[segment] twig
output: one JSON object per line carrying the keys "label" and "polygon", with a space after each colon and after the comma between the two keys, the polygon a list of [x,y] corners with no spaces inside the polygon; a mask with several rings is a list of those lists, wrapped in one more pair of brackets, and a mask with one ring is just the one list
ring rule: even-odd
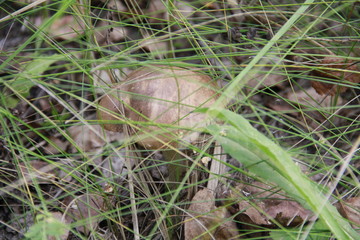
{"label": "twig", "polygon": [[43,4],[41,3],[48,1],[46,0],[38,0],[18,10],[11,14],[10,12],[10,14],[6,16],[1,19],[0,18],[0,23],[12,18],[38,5]]}
{"label": "twig", "polygon": [[225,156],[222,148],[216,140],[215,145],[216,143],[214,150],[214,156],[218,156],[218,160],[213,159],[211,163],[211,165],[209,179],[207,187],[210,191],[215,192],[216,189],[219,183],[219,176],[223,175],[225,172],[225,165],[222,163],[226,161],[226,154]]}

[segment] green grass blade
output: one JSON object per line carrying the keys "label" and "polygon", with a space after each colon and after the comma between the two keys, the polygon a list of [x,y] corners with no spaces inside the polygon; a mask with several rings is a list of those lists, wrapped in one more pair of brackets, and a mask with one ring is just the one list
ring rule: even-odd
{"label": "green grass blade", "polygon": [[359,239],[360,235],[353,230],[350,225],[345,219],[341,217],[336,208],[329,203],[324,195],[320,190],[299,168],[293,161],[290,155],[279,146],[250,125],[248,121],[240,115],[224,109],[219,110],[215,109],[207,111],[210,115],[228,123],[228,125],[213,125],[206,128],[224,148],[226,152],[239,161],[243,163],[248,170],[260,177],[276,184],[283,188],[286,192],[315,213],[325,222],[331,232],[335,235],[337,239]]}
{"label": "green grass blade", "polygon": [[247,82],[250,79],[246,77],[251,71],[254,67],[265,55],[279,40],[293,25],[298,19],[302,17],[302,15],[315,0],[306,0],[297,10],[292,16],[279,30],[259,52],[249,63],[232,81],[223,93],[219,99],[218,103],[224,102],[226,98],[229,99],[233,98],[235,94],[241,90]]}

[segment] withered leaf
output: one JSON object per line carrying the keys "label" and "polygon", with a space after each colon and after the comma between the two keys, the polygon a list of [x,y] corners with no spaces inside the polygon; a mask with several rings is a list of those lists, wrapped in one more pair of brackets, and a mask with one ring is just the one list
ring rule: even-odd
{"label": "withered leaf", "polygon": [[77,197],[70,202],[70,205],[65,208],[69,208],[67,216],[75,221],[80,222],[76,228],[77,230],[82,232],[87,235],[88,235],[91,230],[97,227],[98,223],[103,220],[102,212],[104,211],[105,206],[103,197],[99,195],[91,194],[84,194]]}
{"label": "withered leaf", "polygon": [[85,23],[79,19],[78,19],[71,15],[67,15],[58,19],[51,25],[50,30],[50,34],[54,36],[54,38],[62,40],[72,40],[85,32]]}
{"label": "withered leaf", "polygon": [[238,239],[237,235],[238,235],[236,224],[232,221],[229,212],[224,208],[217,208],[215,205],[215,199],[213,194],[210,190],[205,188],[197,192],[193,198],[192,203],[189,208],[188,211],[189,216],[185,218],[185,240],[197,239],[201,239],[205,240],[210,239],[222,240],[233,239]]}
{"label": "withered leaf", "polygon": [[[256,88],[263,89],[261,88],[276,86],[282,89],[286,86],[285,85],[286,76],[280,73],[278,74],[274,73],[268,74],[266,72],[271,70],[265,68],[264,70],[258,73],[255,73],[248,82],[247,85],[248,86],[252,88]],[[260,82],[263,78],[264,78],[264,80]]]}
{"label": "withered leaf", "polygon": [[312,81],[312,86],[319,94],[323,95],[325,94],[334,95],[338,92],[341,93],[346,91],[348,87],[337,85],[340,83],[349,84],[353,84],[360,83],[360,71],[355,63],[351,60],[335,56],[328,56],[323,58],[320,65],[326,69],[319,68],[312,71],[312,75],[319,77],[326,80],[326,82],[320,81]]}
{"label": "withered leaf", "polygon": [[305,221],[314,220],[311,211],[305,209],[298,203],[286,197],[282,191],[280,191],[276,188],[260,182],[254,182],[250,185],[240,184],[236,186],[234,191],[232,191],[230,199],[232,199],[236,201],[229,210],[231,213],[236,215],[236,220],[254,225],[265,225],[271,227],[276,227],[274,221],[284,226],[297,226]]}
{"label": "withered leaf", "polygon": [[343,202],[339,202],[336,206],[341,215],[349,220],[353,223],[359,226],[360,226],[360,197],[352,197],[354,198],[350,198]]}
{"label": "withered leaf", "polygon": [[[70,181],[71,177],[69,176],[63,171],[60,168],[50,164],[44,161],[38,160],[33,160],[26,164],[22,162],[19,165],[22,175],[29,183],[32,182],[32,179],[35,178],[37,179],[37,183],[42,184],[47,184],[52,183],[59,180]],[[61,167],[66,167],[66,166],[61,164]]]}
{"label": "withered leaf", "polygon": [[[112,141],[117,140],[122,138],[121,134],[113,132],[105,132],[102,130],[100,125],[94,125],[90,126],[84,125],[77,125],[69,128],[68,130],[70,135],[76,143],[78,148],[79,148],[83,151],[88,153],[93,152],[102,151],[102,147],[106,144],[107,141],[111,142]],[[71,152],[77,152],[77,148],[75,146],[71,146]]]}
{"label": "withered leaf", "polygon": [[70,143],[67,141],[62,141],[59,137],[51,136],[50,135],[48,143],[45,147],[44,145],[44,150],[46,154],[50,154],[54,155],[60,153],[61,151],[65,151],[67,147],[68,147]]}
{"label": "withered leaf", "polygon": [[[277,102],[272,102],[266,103],[269,107],[277,111],[290,111],[289,115],[290,114],[302,121],[306,120],[306,124],[308,124],[314,129],[319,127],[318,122],[324,122],[329,114],[327,109],[337,106],[341,106],[344,101],[339,95],[335,104],[331,96],[325,96],[317,93],[315,89],[311,88],[307,89],[301,90],[294,92],[289,92],[286,96],[287,99],[294,103],[293,107],[286,101],[275,103]],[[292,111],[296,108],[294,106],[299,108],[303,111]],[[306,112],[305,116],[300,112]]]}

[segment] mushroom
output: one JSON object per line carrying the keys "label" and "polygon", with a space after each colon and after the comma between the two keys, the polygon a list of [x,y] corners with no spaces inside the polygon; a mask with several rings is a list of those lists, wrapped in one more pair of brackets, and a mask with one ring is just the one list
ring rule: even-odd
{"label": "mushroom", "polygon": [[[186,143],[194,142],[200,136],[196,129],[208,125],[209,121],[205,113],[194,112],[195,109],[213,106],[218,96],[217,88],[217,84],[208,76],[198,72],[198,69],[189,69],[172,66],[160,65],[150,65],[138,69],[130,73],[124,81],[113,86],[111,90],[103,96],[100,102],[100,107],[98,111],[98,118],[106,130],[113,131],[123,132],[123,123],[128,123],[132,125],[130,136],[135,137],[137,143],[147,149],[162,149],[176,148]],[[166,160],[171,161],[176,154],[167,154],[169,151],[163,151]]]}

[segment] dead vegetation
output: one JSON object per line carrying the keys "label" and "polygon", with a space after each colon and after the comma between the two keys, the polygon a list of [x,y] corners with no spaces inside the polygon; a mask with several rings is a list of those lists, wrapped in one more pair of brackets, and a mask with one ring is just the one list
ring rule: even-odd
{"label": "dead vegetation", "polygon": [[[160,96],[138,91],[132,99],[141,105],[137,110],[128,105],[126,111],[141,117],[119,118],[121,111],[108,112],[114,121],[122,120],[121,133],[106,131],[97,117],[100,99],[116,84],[122,84],[134,69],[155,64],[163,64],[181,69],[195,69],[217,83],[211,95],[218,95],[231,111],[241,114],[257,129],[286,149],[304,173],[320,188],[331,188],[336,182],[345,162],[344,170],[329,200],[351,224],[353,229],[359,231],[359,154],[358,150],[360,105],[359,92],[360,72],[359,3],[355,1],[332,3],[331,7],[338,12],[329,16],[317,16],[323,12],[330,13],[329,7],[322,3],[309,8],[304,17],[292,24],[276,42],[235,86],[232,85],[240,74],[262,50],[278,34],[301,5],[300,1],[196,1],[163,1],[100,0],[67,2],[68,6],[52,1],[8,1],[0,2],[0,109],[1,113],[0,166],[0,239],[23,239],[24,235],[32,239],[45,239],[51,235],[64,239],[239,239],[279,239],[302,233],[317,239],[330,239],[334,237],[313,212],[273,183],[249,173],[238,160],[223,152],[209,134],[197,132],[196,141],[181,141],[184,132],[196,130],[193,124],[174,129],[174,121],[159,123],[150,118],[152,126],[144,124],[148,116],[142,106],[147,106],[151,98],[139,101],[139,97],[151,97],[159,100]],[[186,172],[179,179],[170,176],[174,173],[168,163],[168,149],[173,150],[173,166],[185,163]],[[155,147],[137,143],[141,138],[161,140]],[[201,107],[179,101],[185,105],[186,114]],[[176,132],[176,145],[165,141]],[[168,90],[164,81],[153,81],[162,84],[162,91]],[[131,90],[119,86],[120,95]],[[235,88],[230,96],[223,94],[228,92],[229,86]],[[203,106],[210,107],[216,104],[214,99]],[[169,179],[180,182],[174,186],[168,183]],[[201,118],[196,120],[202,127],[205,120]],[[39,236],[40,232],[47,232],[49,236]],[[160,86],[152,86],[155,92]]]}

